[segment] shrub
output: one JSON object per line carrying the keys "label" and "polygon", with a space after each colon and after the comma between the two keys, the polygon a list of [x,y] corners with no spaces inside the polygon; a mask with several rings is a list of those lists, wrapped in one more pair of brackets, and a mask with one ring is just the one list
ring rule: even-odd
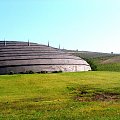
{"label": "shrub", "polygon": [[59,73],[62,73],[64,71],[60,70]]}
{"label": "shrub", "polygon": [[58,73],[58,71],[52,71],[52,73]]}
{"label": "shrub", "polygon": [[35,72],[39,74],[42,72]]}
{"label": "shrub", "polygon": [[39,73],[43,73],[44,74],[49,72],[46,71],[42,71]]}
{"label": "shrub", "polygon": [[93,71],[97,71],[97,64],[96,66],[92,59],[83,58],[90,66],[92,70]]}
{"label": "shrub", "polygon": [[14,71],[10,71],[9,74],[9,75],[13,75],[14,73]]}
{"label": "shrub", "polygon": [[52,73],[62,73],[61,69],[60,71],[52,71]]}
{"label": "shrub", "polygon": [[35,73],[31,70],[27,71],[26,70],[26,74],[33,74]]}
{"label": "shrub", "polygon": [[25,74],[25,72],[18,72],[21,74]]}

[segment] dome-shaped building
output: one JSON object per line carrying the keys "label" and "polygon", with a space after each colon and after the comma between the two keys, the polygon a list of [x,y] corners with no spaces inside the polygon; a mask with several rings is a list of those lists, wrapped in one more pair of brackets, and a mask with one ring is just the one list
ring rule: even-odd
{"label": "dome-shaped building", "polygon": [[9,74],[11,71],[15,73],[24,73],[27,71],[39,72],[44,71],[51,72],[56,71],[71,72],[82,71],[86,71],[91,70],[91,69],[88,63],[82,59],[78,57],[72,55],[55,48],[48,46],[35,43],[24,42],[10,41],[0,41],[0,74]]}

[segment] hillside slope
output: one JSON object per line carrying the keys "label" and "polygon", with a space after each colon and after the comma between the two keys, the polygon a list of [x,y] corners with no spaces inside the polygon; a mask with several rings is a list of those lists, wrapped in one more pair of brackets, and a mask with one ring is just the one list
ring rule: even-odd
{"label": "hillside slope", "polygon": [[64,49],[62,50],[68,53],[72,54],[76,56],[81,56],[83,58],[92,58],[101,57],[112,56],[116,56],[117,54],[106,53],[98,52],[84,51],[70,50],[66,50]]}
{"label": "hillside slope", "polygon": [[112,56],[110,57],[111,56],[108,57],[94,58],[91,59],[96,66],[97,66],[97,70],[102,71],[115,71],[119,72],[120,70],[120,55],[116,56]]}

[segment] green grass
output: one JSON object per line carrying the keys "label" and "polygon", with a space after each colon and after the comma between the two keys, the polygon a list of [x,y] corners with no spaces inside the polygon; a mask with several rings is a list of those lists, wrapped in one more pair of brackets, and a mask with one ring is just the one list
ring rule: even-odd
{"label": "green grass", "polygon": [[114,71],[119,72],[120,70],[120,56],[116,56],[112,57],[113,56],[109,57],[111,56],[107,57],[103,57],[93,58],[91,59],[96,66],[97,66],[97,70],[100,71]]}
{"label": "green grass", "polygon": [[[56,120],[120,120],[120,72],[81,72],[79,73],[70,73],[48,74],[43,74],[19,75],[21,74],[15,75],[1,75],[0,78],[0,120]],[[95,98],[99,95],[98,99]],[[105,97],[100,97],[102,95]]]}
{"label": "green grass", "polygon": [[99,64],[97,65],[97,69],[100,71],[115,71],[119,72],[120,70],[120,63],[112,63],[110,64]]}

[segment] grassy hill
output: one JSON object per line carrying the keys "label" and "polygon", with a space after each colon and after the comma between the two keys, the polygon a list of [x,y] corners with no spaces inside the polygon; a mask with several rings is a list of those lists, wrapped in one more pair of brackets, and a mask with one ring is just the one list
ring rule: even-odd
{"label": "grassy hill", "polygon": [[21,74],[15,75],[1,75],[0,78],[0,119],[3,120],[40,120],[120,120],[120,72],[94,72],[90,72],[67,73],[51,74],[33,74],[27,75],[29,74],[19,75]]}
{"label": "grassy hill", "polygon": [[103,57],[110,56],[110,57],[118,55],[118,54],[105,53],[99,52],[83,51],[71,50],[66,50],[64,49],[62,50],[68,53],[72,54],[76,56],[79,56],[83,58],[94,58]]}
{"label": "grassy hill", "polygon": [[119,72],[120,70],[120,55],[115,55],[117,56],[112,56],[106,57],[108,56],[99,58],[93,58],[91,59],[96,66],[97,66],[97,70],[102,71],[115,71]]}

